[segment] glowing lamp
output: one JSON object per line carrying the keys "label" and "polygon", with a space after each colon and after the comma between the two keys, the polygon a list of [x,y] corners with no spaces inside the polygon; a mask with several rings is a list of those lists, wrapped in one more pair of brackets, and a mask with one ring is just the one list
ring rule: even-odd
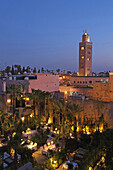
{"label": "glowing lamp", "polygon": [[53,141],[51,141],[51,144],[53,144]]}
{"label": "glowing lamp", "polygon": [[29,98],[27,96],[26,101],[29,101]]}
{"label": "glowing lamp", "polygon": [[50,146],[50,142],[46,143],[49,145],[47,146]]}
{"label": "glowing lamp", "polygon": [[13,135],[16,135],[16,132],[14,132]]}
{"label": "glowing lamp", "polygon": [[25,119],[25,118],[23,116],[21,119],[23,123]]}
{"label": "glowing lamp", "polygon": [[72,133],[70,133],[70,136],[72,136]]}
{"label": "glowing lamp", "polygon": [[30,117],[32,118],[33,116],[31,113]]}
{"label": "glowing lamp", "polygon": [[7,103],[11,103],[11,99],[7,99]]}
{"label": "glowing lamp", "polygon": [[54,164],[58,163],[56,162],[58,161],[54,160]]}

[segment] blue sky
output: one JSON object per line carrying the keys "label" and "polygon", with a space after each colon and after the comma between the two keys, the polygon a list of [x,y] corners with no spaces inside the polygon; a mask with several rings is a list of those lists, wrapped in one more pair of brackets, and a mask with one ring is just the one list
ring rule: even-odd
{"label": "blue sky", "polygon": [[1,62],[0,67],[2,68],[7,65],[18,64],[25,66],[29,65],[32,67],[36,66],[37,68],[41,68],[42,66],[47,69],[55,69],[60,68],[63,70],[67,70],[78,71],[79,43],[81,40],[83,30],[87,29],[93,43],[93,71],[103,71],[108,70],[113,71],[113,6],[113,0],[106,1],[108,0],[1,0],[0,3],[0,58]]}

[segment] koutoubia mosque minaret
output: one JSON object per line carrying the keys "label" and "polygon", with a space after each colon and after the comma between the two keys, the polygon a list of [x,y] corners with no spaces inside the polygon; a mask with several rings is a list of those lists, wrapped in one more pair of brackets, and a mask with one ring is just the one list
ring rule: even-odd
{"label": "koutoubia mosque minaret", "polygon": [[88,33],[87,34],[87,30],[85,30],[85,32],[82,36],[82,42],[79,43],[79,76],[91,76],[92,74],[92,42],[90,42],[90,37]]}

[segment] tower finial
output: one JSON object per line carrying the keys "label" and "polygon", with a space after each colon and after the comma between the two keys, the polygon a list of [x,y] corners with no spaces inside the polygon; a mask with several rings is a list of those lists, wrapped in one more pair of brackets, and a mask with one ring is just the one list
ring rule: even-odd
{"label": "tower finial", "polygon": [[87,33],[87,29],[85,29],[85,33]]}

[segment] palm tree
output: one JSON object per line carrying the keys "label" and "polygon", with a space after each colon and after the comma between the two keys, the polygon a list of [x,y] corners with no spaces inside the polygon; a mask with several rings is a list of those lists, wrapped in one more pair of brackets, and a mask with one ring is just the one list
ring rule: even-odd
{"label": "palm tree", "polygon": [[5,117],[9,114],[6,113],[5,115],[0,109],[0,118],[1,130],[1,134],[4,135],[4,125]]}
{"label": "palm tree", "polygon": [[44,106],[45,104],[45,113],[46,121],[47,123],[50,116],[50,112],[49,114],[50,110],[50,105],[51,93],[47,92],[44,92],[45,101]]}
{"label": "palm tree", "polygon": [[42,100],[42,91],[40,90],[36,90],[32,89],[32,91],[31,96],[30,96],[33,101],[34,115],[34,116],[39,114],[40,112],[40,103]]}
{"label": "palm tree", "polygon": [[11,139],[8,143],[8,145],[11,151],[12,147],[13,148],[15,152],[14,155],[14,169],[16,170],[18,168],[17,155],[17,150],[19,146],[20,142],[18,141],[19,140],[14,138],[16,137],[12,138]]}
{"label": "palm tree", "polygon": [[41,71],[43,74],[44,72],[44,68],[42,66]]}
{"label": "palm tree", "polygon": [[22,98],[24,97],[26,89],[27,89],[28,85],[28,83],[24,84],[19,83],[19,85],[12,84],[7,90],[7,93],[10,94],[10,97],[12,101],[13,109],[13,117],[15,115],[16,103],[16,98],[19,99],[21,104],[20,104],[22,108]]}
{"label": "palm tree", "polygon": [[61,69],[58,69],[56,70],[59,75],[60,70]]}

